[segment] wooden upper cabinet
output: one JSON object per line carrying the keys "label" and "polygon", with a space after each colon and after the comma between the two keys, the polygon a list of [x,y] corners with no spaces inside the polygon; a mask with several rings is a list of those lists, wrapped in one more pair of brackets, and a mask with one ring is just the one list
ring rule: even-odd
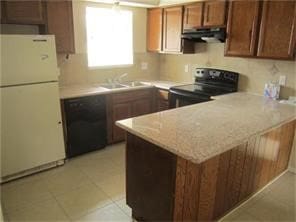
{"label": "wooden upper cabinet", "polygon": [[5,7],[5,23],[22,24],[43,24],[45,23],[44,12],[44,6],[42,0],[38,0],[30,1],[23,0],[21,1],[4,1],[4,3],[3,7]]}
{"label": "wooden upper cabinet", "polygon": [[210,27],[218,27],[225,26],[225,21],[226,15],[225,17],[226,11],[226,2],[224,1],[210,1],[204,3],[204,13],[203,26]]}
{"label": "wooden upper cabinet", "polygon": [[184,8],[184,12],[183,25],[183,29],[192,29],[201,28],[203,24],[203,2],[193,3],[195,4],[185,5]]}
{"label": "wooden upper cabinet", "polygon": [[258,22],[259,8],[259,1],[231,1],[229,4],[229,10],[227,28],[227,37],[225,47],[225,55],[240,56],[254,56],[255,54]]}
{"label": "wooden upper cabinet", "polygon": [[166,52],[182,52],[181,36],[182,32],[182,25],[183,11],[183,7],[181,6],[176,6],[178,7],[174,7],[166,8],[164,10],[164,14],[163,41],[163,50]]}
{"label": "wooden upper cabinet", "polygon": [[289,59],[293,58],[295,43],[295,27],[296,5],[296,1],[263,1],[262,17],[259,36],[258,51],[258,56],[261,57],[270,58]]}
{"label": "wooden upper cabinet", "polygon": [[58,53],[74,53],[75,51],[74,35],[73,20],[72,1],[66,0],[61,0],[59,1],[47,1],[47,30],[48,34],[51,34],[55,35],[56,44],[56,48]]}
{"label": "wooden upper cabinet", "polygon": [[162,37],[163,17],[163,9],[161,8],[155,8],[153,9],[149,9],[148,11],[147,24],[147,50],[150,51],[154,52],[158,52],[162,50]]}

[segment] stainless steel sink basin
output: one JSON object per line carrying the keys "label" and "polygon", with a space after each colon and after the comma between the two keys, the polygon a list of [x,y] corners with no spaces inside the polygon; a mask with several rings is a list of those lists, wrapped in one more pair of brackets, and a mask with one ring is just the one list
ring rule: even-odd
{"label": "stainless steel sink basin", "polygon": [[105,88],[110,89],[114,89],[123,88],[127,88],[128,86],[120,84],[102,84],[99,86]]}
{"label": "stainless steel sink basin", "polygon": [[130,82],[122,83],[122,85],[129,87],[146,86],[144,85],[147,85],[143,83],[138,81],[134,81]]}

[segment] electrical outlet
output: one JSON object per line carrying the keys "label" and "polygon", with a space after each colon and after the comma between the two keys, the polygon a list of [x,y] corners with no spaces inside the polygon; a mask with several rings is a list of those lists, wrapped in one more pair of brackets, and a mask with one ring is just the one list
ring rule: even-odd
{"label": "electrical outlet", "polygon": [[282,75],[279,77],[279,85],[281,86],[285,86],[286,84],[286,76]]}
{"label": "electrical outlet", "polygon": [[187,63],[184,67],[185,74],[186,73],[190,72],[189,71],[189,65]]}
{"label": "electrical outlet", "polygon": [[143,70],[147,70],[148,68],[148,63],[146,62],[142,62],[141,65],[141,69]]}

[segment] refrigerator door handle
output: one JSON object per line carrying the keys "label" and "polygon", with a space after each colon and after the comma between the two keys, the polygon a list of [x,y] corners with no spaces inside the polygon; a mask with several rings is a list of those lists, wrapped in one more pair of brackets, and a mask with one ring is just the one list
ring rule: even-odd
{"label": "refrigerator door handle", "polygon": [[42,54],[41,56],[41,60],[44,60],[49,58],[49,55],[45,54]]}

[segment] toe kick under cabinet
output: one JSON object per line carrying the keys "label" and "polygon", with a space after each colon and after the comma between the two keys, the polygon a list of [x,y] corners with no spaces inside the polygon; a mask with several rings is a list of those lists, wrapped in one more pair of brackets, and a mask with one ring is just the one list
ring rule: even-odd
{"label": "toe kick under cabinet", "polygon": [[116,121],[133,117],[148,114],[153,112],[154,108],[154,88],[145,89],[135,90],[124,92],[114,93],[107,95],[107,126],[108,142],[109,144],[117,142],[124,141],[125,137],[125,131],[116,126],[115,123]]}

